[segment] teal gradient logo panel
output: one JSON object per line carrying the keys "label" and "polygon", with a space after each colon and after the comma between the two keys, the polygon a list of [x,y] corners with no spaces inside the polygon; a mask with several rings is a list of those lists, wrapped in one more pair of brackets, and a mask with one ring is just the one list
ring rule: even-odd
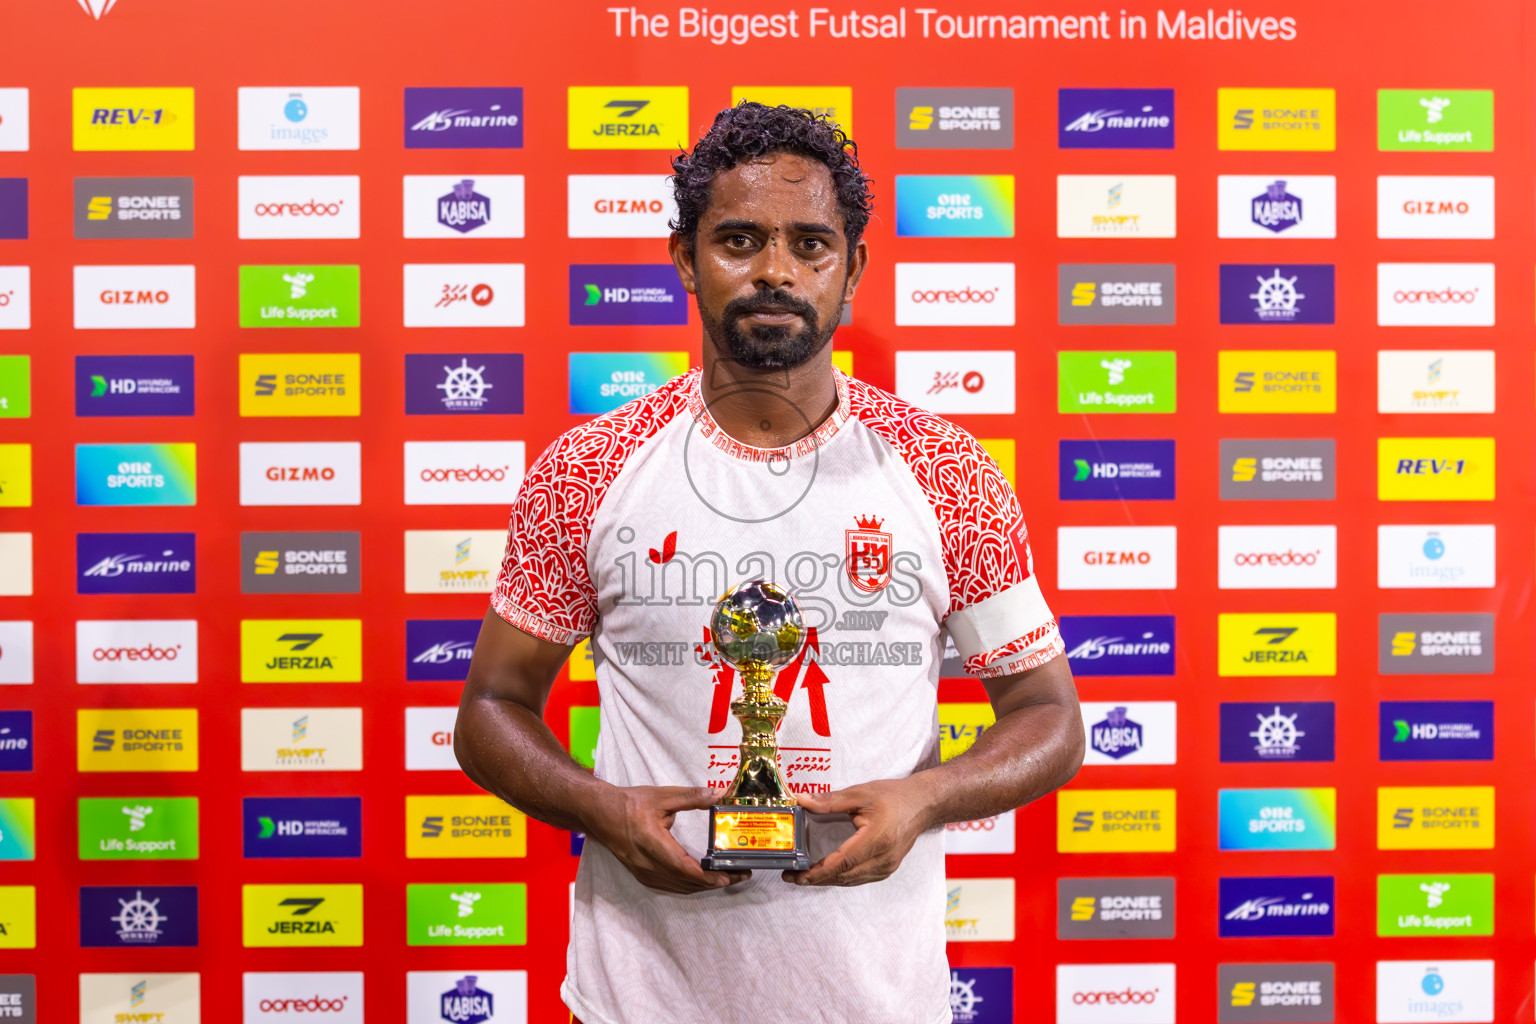
{"label": "teal gradient logo panel", "polygon": [[19,860],[35,860],[35,803],[34,798],[10,797],[0,799],[0,861]]}
{"label": "teal gradient logo panel", "polygon": [[597,353],[573,352],[569,354],[569,387],[570,413],[582,415],[597,415],[609,412],[636,398],[649,394],[673,378],[688,371],[688,352]]}
{"label": "teal gradient logo panel", "polygon": [[175,506],[196,504],[196,445],[192,443],[147,443],[143,444],[76,444],[76,486],[77,504],[83,506]]}
{"label": "teal gradient logo panel", "polygon": [[897,175],[896,179],[897,237],[1013,238],[1014,234],[1015,181],[1012,175]]}
{"label": "teal gradient logo panel", "polygon": [[1303,789],[1224,789],[1219,792],[1219,816],[1220,850],[1333,850],[1336,845],[1336,790],[1332,788],[1307,788]]}

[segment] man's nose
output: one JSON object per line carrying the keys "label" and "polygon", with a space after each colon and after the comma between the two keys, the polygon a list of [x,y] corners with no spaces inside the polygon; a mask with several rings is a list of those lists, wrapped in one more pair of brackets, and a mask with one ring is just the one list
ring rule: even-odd
{"label": "man's nose", "polygon": [[787,245],[776,236],[770,236],[768,242],[758,254],[754,262],[753,271],[754,284],[759,287],[774,290],[782,289],[789,290],[795,288],[797,267]]}

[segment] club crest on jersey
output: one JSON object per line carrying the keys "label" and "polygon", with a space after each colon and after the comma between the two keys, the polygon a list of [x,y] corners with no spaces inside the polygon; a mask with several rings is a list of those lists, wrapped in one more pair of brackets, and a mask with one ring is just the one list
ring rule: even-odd
{"label": "club crest on jersey", "polygon": [[845,530],[847,549],[846,567],[850,582],[863,593],[876,593],[889,585],[893,535],[879,530],[883,520],[870,516],[855,517],[859,529]]}

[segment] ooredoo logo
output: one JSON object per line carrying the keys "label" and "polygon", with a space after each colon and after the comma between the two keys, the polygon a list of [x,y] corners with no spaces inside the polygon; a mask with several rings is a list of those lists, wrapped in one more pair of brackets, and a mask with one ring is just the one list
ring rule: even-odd
{"label": "ooredoo logo", "polygon": [[334,1024],[363,1024],[363,972],[248,972],[243,975],[245,1022],[317,1019]]}
{"label": "ooredoo logo", "polygon": [[1061,1024],[1173,1024],[1175,1005],[1175,964],[1138,963],[1134,964],[1057,964],[1056,1020]]}
{"label": "ooredoo logo", "polygon": [[194,683],[198,681],[197,621],[193,620],[81,620],[76,623],[76,655],[77,681],[81,683]]}
{"label": "ooredoo logo", "polygon": [[405,504],[474,504],[505,505],[514,500],[524,472],[525,442],[405,442]]}
{"label": "ooredoo logo", "polygon": [[1384,264],[1378,264],[1378,325],[1383,326],[1493,326],[1495,322],[1494,264]]}
{"label": "ooredoo logo", "polygon": [[238,183],[239,201],[239,238],[244,239],[287,239],[358,238],[360,231],[360,179],[356,176],[241,176]]}
{"label": "ooredoo logo", "polygon": [[1218,584],[1221,589],[1331,589],[1336,586],[1337,566],[1336,527],[1329,526],[1221,526],[1218,530]]}

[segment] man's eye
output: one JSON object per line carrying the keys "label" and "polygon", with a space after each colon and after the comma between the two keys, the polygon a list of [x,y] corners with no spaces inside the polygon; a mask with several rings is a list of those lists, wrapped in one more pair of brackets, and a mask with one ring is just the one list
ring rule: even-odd
{"label": "man's eye", "polygon": [[728,237],[727,241],[729,245],[740,247],[750,246],[752,241],[750,237],[743,234],[736,234]]}
{"label": "man's eye", "polygon": [[819,252],[826,248],[825,244],[821,239],[813,238],[807,238],[802,241],[803,247],[812,252]]}

